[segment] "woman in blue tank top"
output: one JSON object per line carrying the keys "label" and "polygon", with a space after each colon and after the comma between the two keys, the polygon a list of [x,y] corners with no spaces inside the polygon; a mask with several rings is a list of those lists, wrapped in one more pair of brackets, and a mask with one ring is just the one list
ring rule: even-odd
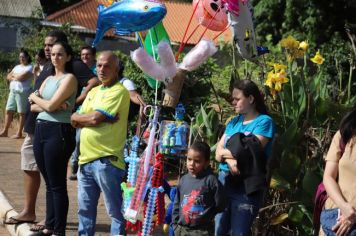
{"label": "woman in blue tank top", "polygon": [[29,100],[31,104],[31,111],[39,112],[37,119],[33,147],[36,161],[39,169],[46,183],[46,219],[45,228],[41,233],[44,235],[65,235],[66,221],[69,204],[66,181],[67,164],[71,154],[75,146],[74,131],[70,123],[70,117],[74,107],[77,88],[77,81],[73,74],[69,73],[72,70],[69,67],[73,54],[71,47],[67,44],[62,42],[56,42],[53,46],[51,52],[51,60],[53,67],[53,73],[43,83],[39,91],[36,91],[30,95]]}
{"label": "woman in blue tank top", "polygon": [[232,156],[231,152],[227,149],[225,145],[232,135],[239,133],[246,135],[253,134],[259,141],[264,151],[267,159],[271,152],[272,140],[274,136],[274,125],[271,117],[267,115],[266,107],[262,96],[256,84],[250,80],[240,80],[234,83],[232,94],[233,99],[232,104],[235,111],[238,115],[228,123],[224,134],[217,145],[216,154],[216,160],[220,162],[219,169],[219,179],[224,186],[229,200],[228,206],[224,212],[217,214],[215,221],[215,236],[229,235],[234,236],[241,235],[245,236],[251,234],[251,226],[258,212],[263,196],[263,191],[257,191],[247,195],[243,182],[225,181],[239,175],[239,171],[236,158]]}

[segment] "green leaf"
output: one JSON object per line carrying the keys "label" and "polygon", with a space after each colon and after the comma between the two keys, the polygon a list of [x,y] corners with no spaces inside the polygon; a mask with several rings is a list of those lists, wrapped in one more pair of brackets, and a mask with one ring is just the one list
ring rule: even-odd
{"label": "green leaf", "polygon": [[292,206],[289,211],[288,214],[288,218],[292,221],[296,223],[300,223],[302,220],[304,215],[303,211],[298,207],[300,206]]}
{"label": "green leaf", "polygon": [[304,176],[303,181],[303,189],[309,194],[307,195],[313,196],[317,187],[321,180],[321,179],[319,175],[317,175],[315,171],[308,169],[310,170],[307,170]]}
{"label": "green leaf", "polygon": [[297,120],[293,120],[291,124],[288,127],[284,133],[278,138],[278,141],[281,145],[283,142],[283,146],[286,147],[290,145],[291,143],[295,144],[295,139],[294,139],[296,136],[298,131],[298,127],[296,121]]}
{"label": "green leaf", "polygon": [[290,150],[287,150],[283,152],[281,160],[280,165],[282,168],[280,168],[280,172],[284,178],[288,180],[289,182],[293,183],[299,174],[301,161],[299,156],[295,154],[290,152]]}
{"label": "green leaf", "polygon": [[306,94],[303,87],[301,86],[299,90],[298,97],[298,112],[296,117],[299,119],[300,115],[305,111],[307,101],[306,100]]}
{"label": "green leaf", "polygon": [[211,128],[210,122],[209,121],[208,116],[203,106],[201,104],[201,113],[203,118],[204,124],[207,130],[207,135],[209,136],[213,135]]}

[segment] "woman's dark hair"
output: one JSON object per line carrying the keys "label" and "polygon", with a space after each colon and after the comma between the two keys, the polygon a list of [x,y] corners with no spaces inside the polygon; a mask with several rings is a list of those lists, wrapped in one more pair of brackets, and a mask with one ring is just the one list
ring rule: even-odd
{"label": "woman's dark hair", "polygon": [[29,64],[33,61],[32,60],[28,52],[24,49],[20,49],[20,55],[22,52],[27,59],[27,63]]}
{"label": "woman's dark hair", "polygon": [[37,56],[43,59],[46,59],[45,52],[43,48],[41,49],[39,49],[36,53]]}
{"label": "woman's dark hair", "polygon": [[210,148],[208,144],[204,142],[195,142],[190,146],[190,150],[191,149],[197,152],[198,152],[204,157],[205,161],[210,161]]}
{"label": "woman's dark hair", "polygon": [[[72,47],[71,47],[68,43],[60,41],[58,41],[54,43],[53,46],[57,45],[61,45],[64,49],[64,50],[68,56],[71,56],[71,60],[66,63],[65,66],[65,71],[69,73],[73,73],[72,62],[74,54]],[[55,70],[53,64],[52,66],[52,75],[56,74],[55,73]]]}
{"label": "woman's dark hair", "polygon": [[340,128],[339,128],[342,140],[343,143],[346,144],[349,142],[352,137],[356,135],[356,107],[353,108],[353,109],[344,116],[340,124]]}
{"label": "woman's dark hair", "polygon": [[237,89],[242,91],[245,97],[249,97],[250,95],[254,97],[254,101],[256,108],[257,111],[261,114],[267,114],[267,109],[262,95],[257,85],[251,80],[246,79],[244,80],[239,80],[235,81],[233,85],[233,89]]}

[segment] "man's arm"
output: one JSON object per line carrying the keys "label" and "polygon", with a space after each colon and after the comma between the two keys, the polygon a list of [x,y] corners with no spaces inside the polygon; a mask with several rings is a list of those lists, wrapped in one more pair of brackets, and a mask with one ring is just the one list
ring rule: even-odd
{"label": "man's arm", "polygon": [[104,122],[114,122],[118,120],[118,114],[113,120],[111,117],[111,119],[102,113],[97,111],[95,111],[90,113],[84,114],[80,114],[76,112],[77,113],[72,114],[71,119],[72,126],[76,128],[79,127],[94,127]]}
{"label": "man's arm", "polygon": [[142,105],[144,106],[146,105],[143,98],[142,97],[136,90],[131,90],[130,92],[129,90],[130,99],[132,102],[138,105]]}
{"label": "man's arm", "polygon": [[94,87],[98,86],[100,83],[100,82],[97,77],[95,77],[91,78],[88,82],[86,87],[85,88],[85,89],[81,95],[76,98],[76,104],[82,104],[82,103],[86,97],[89,91]]}

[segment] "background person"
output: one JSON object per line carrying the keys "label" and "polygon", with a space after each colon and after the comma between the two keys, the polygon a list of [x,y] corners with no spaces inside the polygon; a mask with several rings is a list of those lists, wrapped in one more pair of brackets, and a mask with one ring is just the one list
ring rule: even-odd
{"label": "background person", "polygon": [[[81,49],[80,55],[81,59],[95,75],[97,75],[96,70],[96,49],[91,47],[87,45],[88,46],[83,46]],[[71,161],[71,176],[68,178],[71,180],[77,180],[78,160],[80,153],[80,146],[79,148],[80,142],[80,136],[81,128],[76,128],[76,136],[75,138],[76,142],[76,146],[72,154]],[[81,93],[85,93],[86,87],[83,87]],[[77,109],[77,113],[80,109],[80,105]]]}
{"label": "background person", "polygon": [[239,80],[233,84],[232,98],[233,98],[232,104],[235,111],[238,115],[228,123],[224,134],[217,145],[216,154],[216,160],[220,162],[219,169],[219,179],[225,188],[228,200],[228,206],[224,212],[217,214],[215,221],[215,235],[218,236],[231,234],[231,236],[244,235],[250,235],[253,221],[257,215],[262,202],[264,191],[261,190],[247,195],[244,183],[241,181],[237,183],[233,180],[239,177],[239,172],[236,159],[232,155],[230,150],[226,149],[226,144],[233,135],[237,133],[242,133],[245,135],[253,134],[259,141],[265,153],[266,157],[270,156],[271,152],[272,140],[274,136],[274,125],[271,117],[267,115],[266,107],[264,103],[263,98],[256,84],[250,80]]}
{"label": "background person", "polygon": [[[35,212],[37,195],[39,190],[41,179],[33,151],[33,147],[35,128],[36,120],[38,113],[30,111],[29,106],[26,112],[26,117],[24,129],[26,133],[25,139],[21,148],[21,168],[24,172],[24,187],[25,201],[23,210],[17,215],[12,218],[16,219],[18,222],[25,221],[33,221],[37,218]],[[50,60],[52,47],[55,42],[59,41],[64,42],[68,42],[66,34],[62,31],[58,30],[49,31],[44,40],[44,49],[47,62],[44,66],[43,69],[35,82],[34,89],[39,89],[46,78],[52,75],[52,64]],[[73,72],[78,82],[78,91],[85,85],[89,89],[97,85],[98,81],[96,77],[82,61],[74,58],[70,61]],[[30,230],[37,231],[44,229],[45,220],[42,220],[31,226]],[[78,99],[79,94],[77,90],[76,105],[81,103],[85,97],[85,95]]]}
{"label": "background person", "polygon": [[4,127],[0,133],[0,137],[7,137],[9,128],[13,120],[13,117],[15,112],[19,113],[19,125],[17,133],[10,138],[18,139],[23,137],[22,134],[23,129],[25,120],[25,114],[27,107],[27,98],[31,89],[31,83],[33,78],[31,60],[30,56],[26,50],[22,49],[19,54],[19,65],[15,66],[7,76],[7,80],[10,81],[10,91],[7,102],[6,107],[6,111]]}
{"label": "background person", "polygon": [[33,67],[33,72],[32,70],[34,77],[34,81],[36,81],[36,80],[42,71],[44,67],[44,66],[48,61],[46,56],[45,53],[44,49],[41,49],[37,51],[35,57],[35,63]]}
{"label": "background person", "polygon": [[325,203],[325,210],[322,211],[320,218],[323,231],[327,235],[335,235],[339,236],[346,235],[356,235],[356,182],[354,181],[356,177],[356,107],[352,111],[345,115],[340,124],[339,130],[334,136],[325,160],[326,160],[326,164],[323,178],[323,182],[328,195],[328,198]]}
{"label": "background person", "polygon": [[91,69],[94,74],[98,74],[96,72],[96,49],[90,46],[86,45],[86,46],[81,47],[80,56],[81,60]]}

